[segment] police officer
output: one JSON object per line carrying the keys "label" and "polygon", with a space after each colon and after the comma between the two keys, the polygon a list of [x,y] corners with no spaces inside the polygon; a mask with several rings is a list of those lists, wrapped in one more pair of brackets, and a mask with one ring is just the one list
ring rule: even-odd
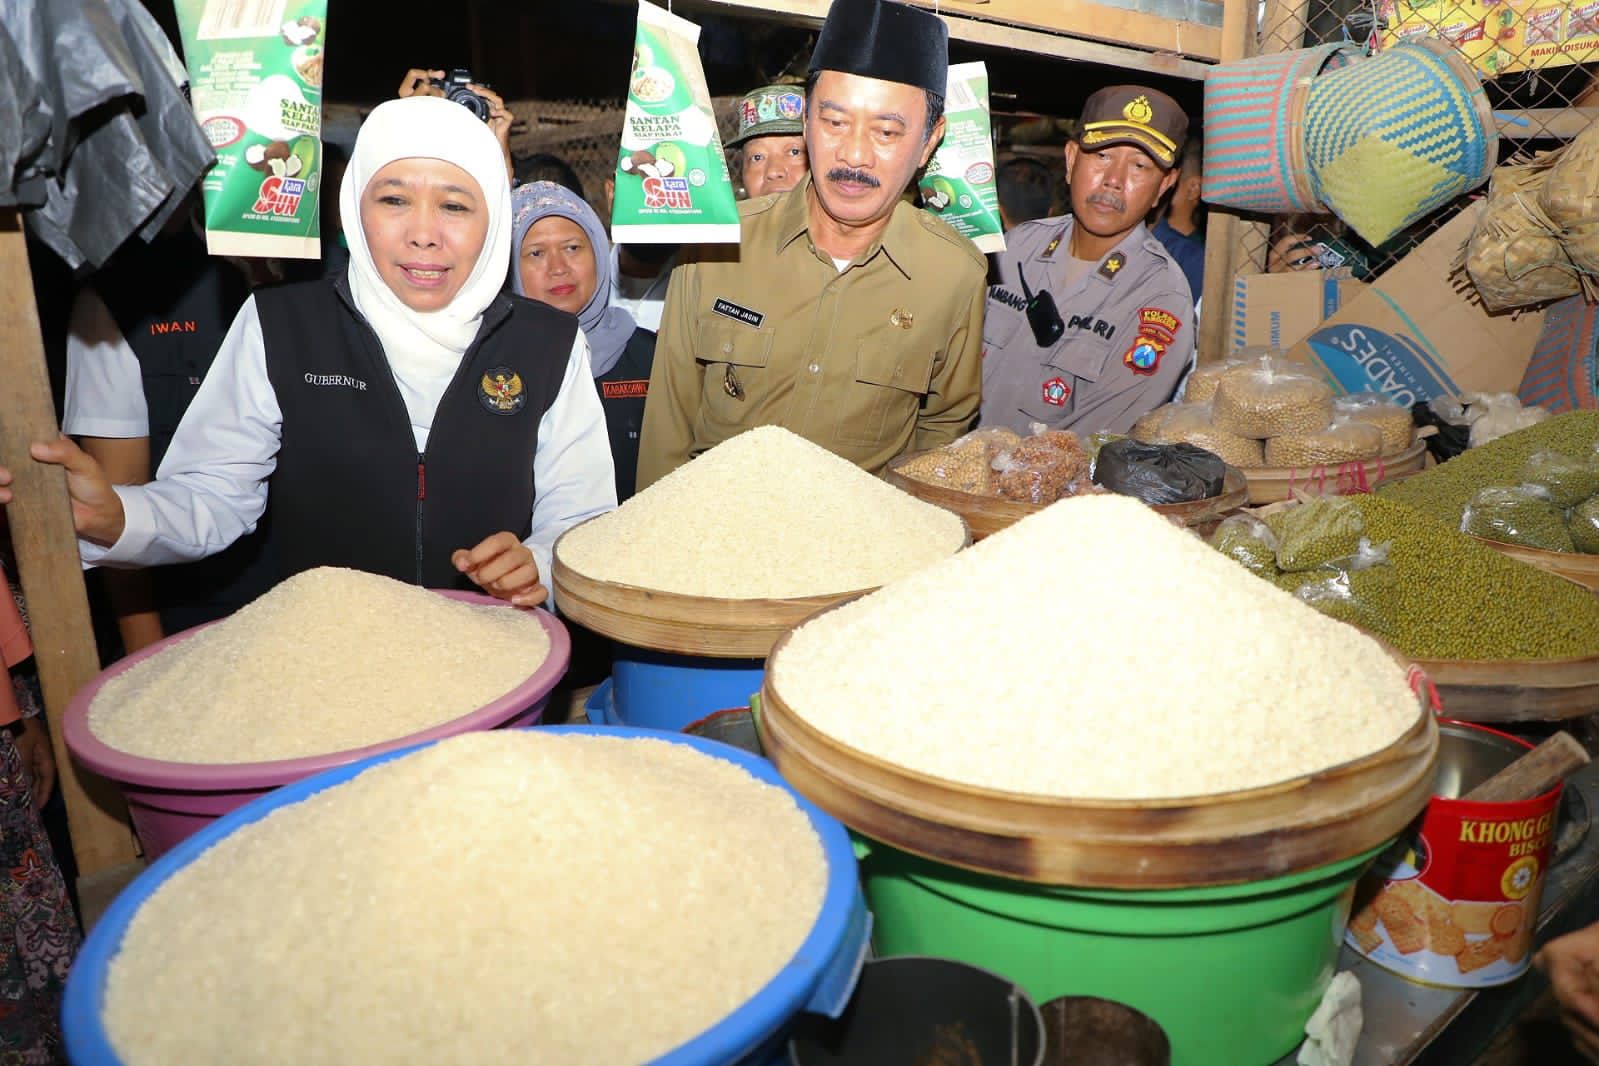
{"label": "police officer", "polygon": [[908,203],[902,195],[941,139],[948,60],[946,25],[932,13],[885,0],[834,0],[813,54],[804,121],[812,175],[788,193],[741,202],[742,240],[738,249],[701,251],[673,273],[655,355],[640,445],[638,484],[640,490],[703,451],[751,427],[780,424],[874,473],[903,452],[944,444],[969,429],[978,411],[985,261],[972,244],[947,225]]}
{"label": "police officer", "polygon": [[738,133],[726,146],[737,150],[741,164],[740,175],[745,197],[751,199],[792,189],[808,173],[809,167],[803,131],[804,96],[801,88],[791,85],[773,84],[756,89],[743,96],[738,107]]}
{"label": "police officer", "polygon": [[1180,267],[1143,221],[1175,181],[1188,121],[1175,100],[1143,86],[1113,86],[1094,93],[1085,104],[1077,138],[1064,149],[1073,215],[1031,221],[1010,231],[998,265],[998,283],[990,286],[984,336],[982,423],[1027,432],[1032,422],[1085,434],[1100,432],[1125,433],[1139,416],[1168,400],[1190,362],[1194,347],[1194,302]]}

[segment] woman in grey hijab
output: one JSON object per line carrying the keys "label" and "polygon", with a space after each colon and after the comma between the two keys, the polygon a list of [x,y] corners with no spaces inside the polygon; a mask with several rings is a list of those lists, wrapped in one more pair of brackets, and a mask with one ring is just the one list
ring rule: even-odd
{"label": "woman in grey hijab", "polygon": [[512,281],[516,293],[576,315],[589,344],[592,369],[606,418],[615,468],[618,500],[624,500],[634,493],[639,439],[655,344],[655,334],[637,327],[629,312],[611,303],[611,247],[599,217],[585,201],[566,187],[543,181],[521,186],[513,192]]}

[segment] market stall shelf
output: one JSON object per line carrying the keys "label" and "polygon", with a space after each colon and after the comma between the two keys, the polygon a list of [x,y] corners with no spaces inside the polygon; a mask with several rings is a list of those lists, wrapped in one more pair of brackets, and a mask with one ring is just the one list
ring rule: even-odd
{"label": "market stall shelf", "polygon": [[[915,451],[890,462],[882,475],[888,483],[924,501],[954,512],[966,522],[973,541],[981,540],[1048,506],[955,490],[907,476],[899,471],[926,453]],[[1210,498],[1175,504],[1153,505],[1152,510],[1191,526],[1202,527],[1243,506],[1247,495],[1244,472],[1234,467],[1228,467],[1222,493]]]}
{"label": "market stall shelf", "polygon": [[1565,552],[1557,552],[1511,544],[1478,537],[1473,538],[1509,557],[1562,577],[1599,593],[1599,555]]}
{"label": "market stall shelf", "polygon": [[1427,455],[1425,441],[1417,441],[1402,452],[1391,457],[1333,466],[1298,468],[1263,467],[1246,469],[1244,473],[1248,484],[1248,504],[1256,505],[1280,502],[1295,498],[1296,492],[1317,496],[1346,495],[1369,491],[1379,484],[1391,482],[1420,471],[1425,466]]}
{"label": "market stall shelf", "polygon": [[[127,801],[132,820],[148,859],[155,859],[218,818],[275,789],[313,775],[377,755],[444,737],[478,730],[537,724],[553,689],[568,668],[571,641],[564,625],[547,611],[532,611],[549,638],[550,650],[544,661],[517,687],[485,705],[437,726],[370,746],[301,758],[231,764],[173,762],[130,754],[108,746],[90,730],[90,707],[105,684],[147,659],[207,628],[203,626],[180,632],[119,661],[77,692],[64,714],[64,744],[83,765],[117,784]],[[476,593],[441,590],[438,594],[461,602],[514,609],[506,602]]]}

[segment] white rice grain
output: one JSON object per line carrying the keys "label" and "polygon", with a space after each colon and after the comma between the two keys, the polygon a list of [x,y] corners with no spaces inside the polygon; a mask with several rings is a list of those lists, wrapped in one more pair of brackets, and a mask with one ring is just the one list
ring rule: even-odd
{"label": "white rice grain", "polygon": [[1063,500],[947,560],[803,625],[767,664],[775,690],[797,715],[848,746],[918,772],[983,787],[1047,796],[1132,799],[1212,794],[1271,784],[1364,756],[1390,744],[1417,722],[1419,709],[1405,672],[1376,642],[1265,582],[1134,500],[1108,495]]}
{"label": "white rice grain", "polygon": [[106,682],[90,706],[88,725],[101,742],[129,754],[175,762],[228,764],[307,757],[369,746],[431,728],[492,702],[526,680],[549,657],[550,638],[532,613],[505,607],[468,604],[388,578],[341,568],[319,568],[294,576],[228,618],[169,647]]}
{"label": "white rice grain", "polygon": [[959,551],[965,536],[959,517],[919,500],[780,426],[751,429],[713,448],[622,504],[618,509],[576,527],[559,542],[559,559],[586,577],[681,594],[733,599],[786,598],[843,593],[879,586]]}
{"label": "white rice grain", "polygon": [[826,892],[826,860],[818,836],[789,794],[724,761],[666,741],[552,735],[535,730],[465,735],[373,769],[236,832],[166,882],[136,914],[110,969],[103,1016],[113,1045],[128,1066],[217,1063],[233,1066],[588,1064],[618,1066],[650,1060],[712,1026],[750,998],[791,958],[814,924]]}

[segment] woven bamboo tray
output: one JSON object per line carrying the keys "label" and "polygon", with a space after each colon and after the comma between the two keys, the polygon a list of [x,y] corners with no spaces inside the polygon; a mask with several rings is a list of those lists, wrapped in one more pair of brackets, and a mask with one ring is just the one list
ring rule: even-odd
{"label": "woven bamboo tray", "polygon": [[1471,538],[1509,557],[1562,577],[1599,593],[1599,555],[1550,551],[1506,543],[1478,537]]}
{"label": "woven bamboo tray", "polygon": [[[1238,883],[1279,876],[1352,857],[1392,839],[1423,809],[1432,793],[1439,738],[1434,716],[1419,705],[1415,724],[1393,744],[1367,757],[1270,786],[1218,795],[1148,800],[1098,800],[1049,798],[966,785],[899,767],[844,745],[817,730],[785,704],[768,669],[761,694],[759,726],[764,751],[794,787],[851,828],[871,838],[944,864],[1035,883],[1125,889],[1158,889]],[[773,660],[780,659],[786,637],[772,651]]]}
{"label": "woven bamboo tray", "polygon": [[[983,539],[1048,506],[958,491],[905,476],[898,470],[926,452],[914,452],[890,461],[882,476],[887,482],[924,501],[954,512],[966,522],[974,542]],[[1200,526],[1244,506],[1247,490],[1243,471],[1233,467],[1227,467],[1222,494],[1217,496],[1178,504],[1152,505],[1152,510],[1192,526]]]}
{"label": "woven bamboo tray", "polygon": [[1437,690],[1445,716],[1478,723],[1566,720],[1599,712],[1599,655],[1582,658],[1555,660],[1490,661],[1408,659],[1427,674]]}
{"label": "woven bamboo tray", "polygon": [[1377,485],[1419,472],[1425,466],[1427,455],[1425,441],[1417,440],[1407,449],[1391,457],[1339,465],[1301,468],[1248,468],[1243,471],[1247,481],[1249,505],[1279,502],[1294,498],[1296,490],[1313,496],[1348,495],[1368,491]]}
{"label": "woven bamboo tray", "polygon": [[[557,604],[562,615],[600,634],[631,646],[684,655],[736,659],[764,658],[781,635],[818,611],[873,590],[863,589],[815,596],[780,599],[734,599],[693,596],[591,578],[572,569],[562,561],[561,543],[570,529],[554,545],[552,579]],[[971,545],[972,535],[968,528],[962,547]]]}

